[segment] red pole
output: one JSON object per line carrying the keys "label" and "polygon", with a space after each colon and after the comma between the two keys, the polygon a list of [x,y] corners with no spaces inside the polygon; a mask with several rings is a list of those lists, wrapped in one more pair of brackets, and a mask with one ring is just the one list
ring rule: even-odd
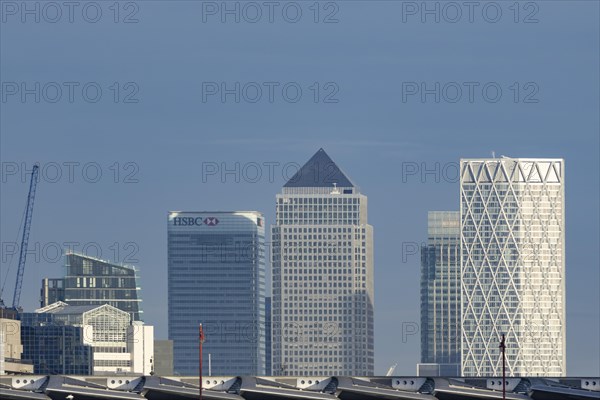
{"label": "red pole", "polygon": [[202,327],[202,323],[199,326],[199,400],[203,400],[202,399],[203,382],[202,369],[203,344],[205,339]]}
{"label": "red pole", "polygon": [[505,351],[506,347],[505,342],[505,336],[503,333],[500,345],[501,350],[502,354],[502,380],[503,378],[502,385],[502,390],[503,400],[507,399],[506,398],[506,380],[505,359]]}

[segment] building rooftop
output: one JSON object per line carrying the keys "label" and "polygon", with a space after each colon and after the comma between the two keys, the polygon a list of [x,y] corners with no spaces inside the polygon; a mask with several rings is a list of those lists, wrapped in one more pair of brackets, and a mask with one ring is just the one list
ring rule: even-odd
{"label": "building rooftop", "polygon": [[59,301],[42,308],[34,310],[37,313],[48,313],[56,315],[80,315],[93,310],[106,307],[120,311],[126,313],[125,311],[118,310],[118,309],[107,304],[77,305],[73,306],[63,302]]}
{"label": "building rooftop", "polygon": [[2,305],[0,305],[0,318],[6,319],[10,319],[14,320],[18,319],[17,317],[18,313],[17,310],[10,308],[5,307]]}
{"label": "building rooftop", "polygon": [[137,271],[137,268],[133,265],[126,264],[122,263],[119,263],[108,260],[106,260],[91,256],[84,254],[71,251],[69,251],[64,255],[69,256],[73,256],[86,259],[111,265],[113,267],[115,267],[122,268],[130,270]]}
{"label": "building rooftop", "polygon": [[85,305],[81,306],[67,306],[48,311],[46,312],[58,315],[65,315],[82,314],[89,311],[102,307],[101,305]]}
{"label": "building rooftop", "polygon": [[304,165],[284,186],[285,188],[296,187],[355,187],[351,180],[345,175],[337,165],[321,147]]}

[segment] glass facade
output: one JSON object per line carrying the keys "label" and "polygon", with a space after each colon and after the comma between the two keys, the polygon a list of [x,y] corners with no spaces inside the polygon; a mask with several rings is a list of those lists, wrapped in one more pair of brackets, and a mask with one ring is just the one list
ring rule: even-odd
{"label": "glass facade", "polygon": [[129,265],[121,265],[75,253],[67,253],[66,258],[66,273],[64,279],[44,279],[42,283],[42,308],[58,301],[63,301],[73,306],[94,305],[100,305],[107,304],[129,313],[134,321],[141,321],[143,312],[141,306],[141,291],[137,269]]}
{"label": "glass facade", "polygon": [[266,338],[265,342],[266,350],[266,361],[265,376],[272,376],[272,318],[271,297],[265,297],[265,309],[266,319],[265,326]]}
{"label": "glass facade", "polygon": [[107,304],[99,306],[90,305],[80,306],[71,306],[61,302],[57,302],[33,313],[21,313],[24,353],[34,361],[35,373],[87,375],[95,374],[134,373],[147,373],[151,371],[143,364],[149,359],[153,358],[153,346],[148,346],[146,341],[153,341],[153,336],[145,332],[152,327],[143,326],[140,322],[132,323],[130,314]]}
{"label": "glass facade", "polygon": [[66,375],[93,375],[93,349],[91,345],[84,343],[84,327],[64,325],[53,323],[52,314],[25,313],[20,316],[22,321],[21,336],[23,347],[23,357],[33,362],[35,374]]}
{"label": "glass facade", "polygon": [[430,211],[428,215],[428,241],[421,249],[421,362],[428,364],[455,364],[454,372],[459,370],[461,347],[460,325],[461,321],[460,250],[460,213],[456,211]]}
{"label": "glass facade", "polygon": [[374,374],[374,334],[373,229],[367,222],[367,200],[321,148],[283,188],[283,192],[276,197],[276,224],[272,228],[273,307],[272,322],[273,338],[273,375],[312,376],[351,375],[366,376]]}
{"label": "glass facade", "polygon": [[252,212],[169,212],[168,217],[168,263],[169,339],[173,340],[174,352],[174,373],[184,375],[197,375],[199,371],[198,325],[202,323],[206,339],[203,348],[203,364],[208,367],[208,358],[211,354],[212,375],[264,375],[266,362],[265,303],[266,280],[264,219],[261,213]]}
{"label": "glass facade", "polygon": [[64,286],[64,279],[60,278],[45,278],[42,280],[41,299],[41,308],[51,304],[55,303],[59,301],[64,301],[65,297]]}
{"label": "glass facade", "polygon": [[501,335],[506,334],[507,375],[512,376],[564,376],[566,372],[565,320],[564,191],[564,161],[560,159],[503,159],[461,160],[461,265],[462,299],[462,375],[467,376],[501,376],[502,362],[498,347]]}

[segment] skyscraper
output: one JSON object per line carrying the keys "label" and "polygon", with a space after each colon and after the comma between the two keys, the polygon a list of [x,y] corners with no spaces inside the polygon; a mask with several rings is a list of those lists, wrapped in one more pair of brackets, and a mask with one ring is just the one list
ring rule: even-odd
{"label": "skyscraper", "polygon": [[460,333],[461,317],[460,252],[460,213],[456,211],[429,211],[428,216],[428,241],[421,249],[421,363],[418,367],[418,374],[422,376],[460,376],[461,337]]}
{"label": "skyscraper", "polygon": [[272,227],[273,309],[272,321],[273,337],[273,375],[372,375],[374,367],[374,293],[373,230],[367,221],[367,199],[331,159],[322,148],[284,185],[282,193],[276,196],[276,224]]}
{"label": "skyscraper", "polygon": [[119,264],[81,254],[70,252],[65,255],[65,277],[57,279],[43,279],[41,293],[41,306],[45,307],[58,301],[63,301],[72,306],[95,305],[109,304],[121,310],[129,313],[134,321],[141,321],[143,312],[141,305],[141,288],[139,282],[138,270],[134,266],[123,264]]}
{"label": "skyscraper", "polygon": [[168,217],[168,281],[169,339],[173,340],[175,374],[198,375],[198,326],[202,322],[206,340],[203,347],[204,365],[208,366],[209,353],[211,355],[212,375],[265,375],[265,369],[265,235],[263,214],[254,211],[222,212],[169,212]]}
{"label": "skyscraper", "polygon": [[513,159],[505,157],[498,159],[461,160],[461,269],[462,291],[462,375],[467,376],[502,375],[502,363],[498,348],[501,335],[506,334],[507,376],[562,376],[566,375],[565,320],[565,280],[564,163],[563,159]]}

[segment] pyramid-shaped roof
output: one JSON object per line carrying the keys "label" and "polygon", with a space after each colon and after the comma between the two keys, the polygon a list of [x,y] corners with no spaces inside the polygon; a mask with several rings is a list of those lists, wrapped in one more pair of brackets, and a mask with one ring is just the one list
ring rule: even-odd
{"label": "pyramid-shaped roof", "polygon": [[356,187],[351,181],[340,169],[337,165],[321,147],[305,164],[284,186],[288,188],[293,187]]}

